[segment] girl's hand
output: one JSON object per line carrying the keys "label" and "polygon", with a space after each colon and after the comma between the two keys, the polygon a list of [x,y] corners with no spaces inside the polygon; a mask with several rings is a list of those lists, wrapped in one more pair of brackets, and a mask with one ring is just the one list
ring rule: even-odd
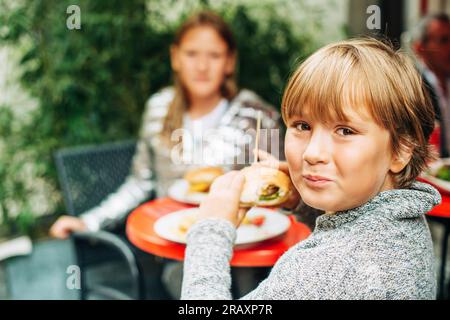
{"label": "girl's hand", "polygon": [[205,200],[201,202],[198,215],[198,221],[207,218],[220,218],[228,220],[237,228],[240,224],[249,208],[239,208],[240,198],[244,183],[244,175],[239,171],[232,171],[219,177],[213,182],[208,195]]}
{"label": "girl's hand", "polygon": [[60,239],[67,239],[71,233],[76,232],[87,231],[87,227],[81,219],[76,217],[68,216],[61,216],[51,227],[49,232],[52,237]]}
{"label": "girl's hand", "polygon": [[[283,172],[290,177],[288,165],[287,161],[280,161],[270,154],[262,150],[253,151],[257,153],[259,161],[253,165],[257,165],[274,168]],[[282,205],[284,208],[293,209],[298,205],[301,199],[300,195],[297,190],[293,186],[290,198]],[[294,185],[291,180],[292,185]]]}

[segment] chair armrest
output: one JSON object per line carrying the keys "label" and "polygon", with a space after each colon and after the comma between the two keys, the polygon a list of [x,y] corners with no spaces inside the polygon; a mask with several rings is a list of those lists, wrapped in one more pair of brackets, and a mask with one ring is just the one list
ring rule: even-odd
{"label": "chair armrest", "polygon": [[138,262],[133,251],[129,247],[126,242],[116,235],[112,233],[105,231],[98,231],[96,232],[75,232],[71,235],[74,240],[80,240],[90,242],[94,242],[100,243],[109,247],[113,249],[119,253],[124,259],[130,271],[131,276],[133,280],[132,286],[133,284],[132,290],[136,293],[138,298],[141,298],[143,295],[143,290],[141,280],[141,271],[139,267]]}

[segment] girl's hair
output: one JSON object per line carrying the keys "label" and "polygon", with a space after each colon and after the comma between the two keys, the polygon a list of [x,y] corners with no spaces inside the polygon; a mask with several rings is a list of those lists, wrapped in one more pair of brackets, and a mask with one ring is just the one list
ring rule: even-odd
{"label": "girl's hair", "polygon": [[[190,30],[197,27],[209,27],[214,29],[226,43],[228,47],[228,52],[231,56],[236,54],[236,42],[230,29],[223,19],[218,15],[210,11],[200,11],[187,19],[179,28],[175,35],[173,44],[179,46],[184,35]],[[189,101],[187,92],[176,73],[174,73],[174,97],[169,106],[167,115],[164,120],[163,127],[161,135],[166,143],[171,144],[176,143],[170,141],[172,132],[182,126],[183,113],[188,109]],[[234,71],[232,74],[226,76],[221,88],[221,92],[223,97],[230,100],[236,96],[237,92],[237,88]]]}
{"label": "girl's hair", "polygon": [[396,188],[407,188],[427,166],[428,162],[436,157],[428,142],[430,135],[434,128],[434,111],[427,91],[412,61],[405,53],[395,50],[391,45],[372,38],[362,38],[343,41],[323,47],[301,64],[293,74],[284,93],[282,104],[282,115],[286,124],[292,116],[301,116],[307,110],[313,119],[326,122],[334,120],[347,121],[345,108],[349,106],[356,109],[366,107],[376,123],[389,131],[391,148],[394,155],[402,148],[412,148],[412,158],[404,169],[392,177]]}

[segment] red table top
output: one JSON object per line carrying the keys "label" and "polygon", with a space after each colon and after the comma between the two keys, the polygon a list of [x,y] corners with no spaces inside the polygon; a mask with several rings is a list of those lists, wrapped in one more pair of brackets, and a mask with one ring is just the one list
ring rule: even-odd
{"label": "red table top", "polygon": [[441,204],[433,208],[431,211],[427,213],[427,215],[442,218],[446,218],[450,219],[450,195],[448,194],[441,193],[442,199],[442,200]]}
{"label": "red table top", "polygon": [[[435,187],[440,193],[442,197],[442,201],[441,204],[433,208],[427,215],[435,217],[446,218],[450,218],[450,191],[445,190],[438,186],[422,178],[418,178],[417,180],[427,183]],[[436,147],[436,151],[440,151],[440,127],[436,126],[430,137],[429,143]]]}
{"label": "red table top", "polygon": [[[127,235],[130,241],[135,245],[142,250],[158,256],[183,261],[185,250],[185,245],[173,242],[159,237],[154,231],[154,224],[158,218],[164,215],[178,210],[195,207],[195,206],[184,204],[168,198],[160,198],[144,204],[135,209],[128,217],[126,229]],[[233,256],[230,262],[231,266],[250,267],[254,267],[273,266],[280,256],[292,246],[302,240],[306,239],[311,233],[310,229],[304,224],[296,221],[294,217],[290,215],[291,225],[288,231],[284,234],[278,237],[261,242],[249,247],[235,248]]]}
{"label": "red table top", "polygon": [[427,183],[431,185],[437,189],[440,193],[442,198],[442,200],[441,204],[435,207],[429,212],[426,214],[429,216],[437,217],[442,218],[449,218],[450,220],[450,192],[422,178],[418,178],[417,180]]}

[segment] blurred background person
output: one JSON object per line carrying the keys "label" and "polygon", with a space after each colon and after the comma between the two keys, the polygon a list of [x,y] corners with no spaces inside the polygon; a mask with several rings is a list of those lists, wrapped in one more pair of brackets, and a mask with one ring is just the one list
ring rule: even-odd
{"label": "blurred background person", "polygon": [[413,35],[412,47],[418,59],[418,67],[423,77],[425,84],[429,91],[435,111],[435,116],[439,126],[440,154],[442,158],[449,157],[450,153],[450,84],[449,80],[450,74],[450,21],[448,15],[442,13],[425,16],[419,23]]}

